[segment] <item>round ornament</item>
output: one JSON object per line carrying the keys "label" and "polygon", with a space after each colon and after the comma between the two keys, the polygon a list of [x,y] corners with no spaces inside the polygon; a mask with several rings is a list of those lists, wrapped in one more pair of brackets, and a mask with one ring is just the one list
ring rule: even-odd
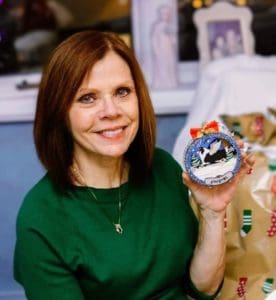
{"label": "round ornament", "polygon": [[[204,131],[204,128],[197,129],[198,133],[188,145],[184,155],[184,167],[191,178],[196,182],[203,185],[214,186],[222,184],[230,180],[238,171],[241,164],[241,154],[240,149],[233,137],[229,133],[220,132],[219,129],[223,128],[216,122],[216,130],[209,130]],[[196,129],[193,128],[192,131]]]}

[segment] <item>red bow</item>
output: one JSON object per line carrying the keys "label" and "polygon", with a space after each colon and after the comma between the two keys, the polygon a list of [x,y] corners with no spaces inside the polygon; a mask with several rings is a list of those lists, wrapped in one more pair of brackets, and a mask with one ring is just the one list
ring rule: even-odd
{"label": "red bow", "polygon": [[191,128],[190,130],[190,134],[193,140],[207,134],[212,133],[220,132],[219,131],[219,125],[217,121],[214,120],[208,123],[204,123],[204,125],[200,128]]}

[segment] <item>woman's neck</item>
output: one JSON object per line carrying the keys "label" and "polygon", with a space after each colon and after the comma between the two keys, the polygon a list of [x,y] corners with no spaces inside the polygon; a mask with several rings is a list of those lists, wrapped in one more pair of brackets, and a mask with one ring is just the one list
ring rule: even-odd
{"label": "woman's neck", "polygon": [[79,185],[83,185],[98,188],[111,188],[120,186],[124,182],[128,181],[128,165],[124,162],[123,157],[118,158],[102,157],[98,159],[93,158],[82,158],[78,157],[74,159],[74,163],[73,168],[75,169],[75,173],[79,171],[80,178],[78,178],[83,180],[77,180]]}

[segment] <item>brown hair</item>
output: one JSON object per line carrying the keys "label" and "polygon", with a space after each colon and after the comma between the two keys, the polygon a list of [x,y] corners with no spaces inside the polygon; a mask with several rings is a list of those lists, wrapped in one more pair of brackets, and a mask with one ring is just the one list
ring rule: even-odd
{"label": "brown hair", "polygon": [[68,112],[75,96],[85,76],[91,69],[95,63],[103,58],[108,51],[112,50],[122,57],[128,65],[131,71],[135,86],[139,104],[139,128],[136,136],[125,155],[130,164],[130,180],[135,183],[143,182],[150,169],[155,146],[156,133],[155,117],[148,90],[146,83],[139,65],[132,51],[117,35],[113,33],[94,31],[84,31],[75,34],[69,37],[58,46],[52,54],[44,70],[39,90],[34,125],[34,137],[36,148],[39,158],[56,185],[63,190],[72,184],[69,169],[72,164],[73,156],[73,139],[67,124]]}

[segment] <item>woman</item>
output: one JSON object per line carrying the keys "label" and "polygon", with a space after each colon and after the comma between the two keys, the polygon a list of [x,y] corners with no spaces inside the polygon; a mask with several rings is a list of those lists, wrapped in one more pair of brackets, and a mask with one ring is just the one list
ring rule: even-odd
{"label": "woman", "polygon": [[[187,294],[196,299],[214,299],[219,290],[223,277],[225,244],[223,226],[224,213],[240,178],[253,164],[252,160],[246,159],[240,172],[231,183],[211,189],[194,184],[183,172],[184,186],[181,175],[182,170],[169,154],[155,147],[155,119],[147,88],[139,66],[131,50],[115,34],[88,31],[75,34],[62,43],[54,52],[43,74],[39,92],[34,127],[34,136],[38,155],[48,173],[32,188],[25,198],[17,218],[17,240],[14,266],[16,280],[22,284],[29,299],[73,299],[188,299]],[[192,190],[200,208],[199,227],[188,200],[188,190],[186,185]]]}

